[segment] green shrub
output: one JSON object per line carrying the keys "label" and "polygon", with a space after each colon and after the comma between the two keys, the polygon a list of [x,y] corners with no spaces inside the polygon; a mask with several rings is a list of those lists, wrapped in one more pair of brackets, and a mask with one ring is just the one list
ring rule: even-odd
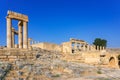
{"label": "green shrub", "polygon": [[60,77],[60,74],[55,74],[57,75],[52,75],[52,77]]}
{"label": "green shrub", "polygon": [[97,72],[98,74],[102,74],[102,73],[99,69]]}

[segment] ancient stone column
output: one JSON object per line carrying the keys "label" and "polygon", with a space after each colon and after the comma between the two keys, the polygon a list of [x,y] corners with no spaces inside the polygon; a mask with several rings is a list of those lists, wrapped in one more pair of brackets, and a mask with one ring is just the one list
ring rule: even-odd
{"label": "ancient stone column", "polygon": [[93,45],[93,50],[96,51],[97,50],[95,45]]}
{"label": "ancient stone column", "polygon": [[87,46],[87,51],[89,51],[90,50],[90,46],[88,44]]}
{"label": "ancient stone column", "polygon": [[91,46],[90,44],[90,51],[94,51],[93,48],[92,44]]}
{"label": "ancient stone column", "polygon": [[15,48],[15,30],[16,29],[12,28],[12,48]]}
{"label": "ancient stone column", "polygon": [[76,51],[77,47],[77,43],[74,44],[74,48]]}
{"label": "ancient stone column", "polygon": [[12,24],[12,20],[9,18],[7,18],[7,48],[12,48],[12,28],[11,30]]}
{"label": "ancient stone column", "polygon": [[31,40],[33,39],[29,38],[28,41],[28,48],[29,48],[31,44]]}
{"label": "ancient stone column", "polygon": [[85,43],[83,46],[83,51],[85,51],[86,50]]}
{"label": "ancient stone column", "polygon": [[79,48],[81,51],[81,44],[79,44]]}
{"label": "ancient stone column", "polygon": [[23,31],[22,33],[23,28],[22,30],[22,25],[18,24],[18,40],[19,48],[23,48],[23,33],[22,35]]}
{"label": "ancient stone column", "polygon": [[98,48],[94,45],[93,44],[93,48],[96,52],[97,49]]}
{"label": "ancient stone column", "polygon": [[23,22],[23,48],[27,49],[28,47],[28,33],[27,26],[27,22]]}
{"label": "ancient stone column", "polygon": [[99,46],[97,46],[97,50],[99,50]]}
{"label": "ancient stone column", "polygon": [[105,47],[103,47],[103,50],[105,50]]}
{"label": "ancient stone column", "polygon": [[100,52],[102,50],[102,46],[100,46]]}

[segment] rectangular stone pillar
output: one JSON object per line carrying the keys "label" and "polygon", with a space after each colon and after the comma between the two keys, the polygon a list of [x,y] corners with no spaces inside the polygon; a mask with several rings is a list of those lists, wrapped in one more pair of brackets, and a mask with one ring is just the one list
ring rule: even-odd
{"label": "rectangular stone pillar", "polygon": [[7,20],[7,48],[12,48],[12,31],[11,26],[12,28],[12,22],[10,18],[6,18]]}
{"label": "rectangular stone pillar", "polygon": [[27,49],[28,47],[28,33],[27,26],[27,22],[23,22],[23,48]]}
{"label": "rectangular stone pillar", "polygon": [[23,34],[22,30],[23,32],[22,25],[18,24],[18,40],[19,48],[23,48],[23,35],[22,32]]}

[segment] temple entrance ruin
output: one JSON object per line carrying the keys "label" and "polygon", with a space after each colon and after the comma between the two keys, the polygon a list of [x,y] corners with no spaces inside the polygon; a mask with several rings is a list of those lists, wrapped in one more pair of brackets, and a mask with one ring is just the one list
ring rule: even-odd
{"label": "temple entrance ruin", "polygon": [[76,52],[89,50],[89,47],[87,46],[89,46],[85,41],[71,38],[70,41],[72,48],[72,53],[75,53]]}
{"label": "temple entrance ruin", "polygon": [[[27,49],[28,47],[28,30],[27,26],[28,22],[28,16],[18,13],[10,11],[8,11],[6,19],[7,23],[7,48],[15,48],[15,35],[18,35],[18,48],[22,48]],[[18,20],[18,31],[15,30],[12,26],[12,20]]]}
{"label": "temple entrance ruin", "polygon": [[114,68],[116,64],[115,63],[115,58],[113,57],[112,56],[109,60],[109,66],[113,68]]}

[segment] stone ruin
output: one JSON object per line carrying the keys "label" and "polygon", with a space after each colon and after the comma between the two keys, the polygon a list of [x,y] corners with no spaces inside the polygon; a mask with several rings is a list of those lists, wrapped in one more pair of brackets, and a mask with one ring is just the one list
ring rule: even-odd
{"label": "stone ruin", "polygon": [[88,43],[83,40],[76,39],[72,38],[69,39],[71,40],[67,42],[63,42],[63,43],[59,45],[57,44],[44,42],[42,43],[36,43],[34,40],[31,45],[33,47],[39,47],[39,48],[53,51],[59,51],[63,53],[68,53],[73,54],[78,53],[84,51],[84,52],[87,51],[100,51],[105,50],[105,48],[101,46],[97,46],[88,44]]}
{"label": "stone ruin", "polygon": [[[15,37],[13,36],[18,35],[18,46],[17,44],[16,48],[22,48],[27,49],[28,47],[28,16],[18,13],[12,11],[8,11],[6,19],[7,23],[7,48],[15,48]],[[18,31],[15,30],[12,26],[12,21],[13,19],[16,20],[20,21],[18,23]]]}
{"label": "stone ruin", "polygon": [[95,50],[99,51],[104,50],[104,47],[100,46],[91,45],[86,42],[83,40],[76,39],[72,38],[71,37],[69,42],[66,42],[62,43],[62,52],[67,53],[75,53],[83,51],[95,51]]}
{"label": "stone ruin", "polygon": [[[19,50],[23,50],[24,52],[24,48],[26,50],[28,50],[30,47],[32,52],[32,48],[37,47],[35,48],[39,48],[50,51],[54,51],[62,53],[65,57],[64,59],[66,60],[81,61],[85,63],[93,64],[110,65],[113,67],[117,67],[117,69],[120,65],[120,58],[118,58],[119,54],[111,54],[106,51],[104,47],[92,45],[88,44],[86,41],[72,38],[70,38],[70,41],[61,43],[60,45],[52,43],[43,42],[43,43],[38,42],[38,43],[34,41],[30,38],[28,38],[28,17],[29,16],[25,15],[11,11],[8,11],[6,19],[7,21],[7,50],[12,49],[12,48],[16,50],[15,51]],[[15,54],[16,56],[15,56],[0,54],[0,60],[10,60],[10,61],[14,59],[16,60],[19,56],[17,56],[19,54]],[[15,30],[12,26],[12,19],[18,20],[18,31]],[[18,45],[15,45],[15,35],[18,35]],[[25,57],[24,55],[20,56],[20,57],[20,58],[24,58],[30,56],[26,54],[25,53]],[[29,58],[33,57],[33,55],[32,54]],[[2,47],[1,51],[3,49]]]}
{"label": "stone ruin", "polygon": [[[22,76],[19,76],[18,72],[20,72],[19,67],[19,63],[27,62],[27,65],[30,64],[29,66],[30,66],[36,63],[36,65],[45,61],[47,61],[54,60],[53,57],[57,59],[59,58],[64,61],[71,62],[87,63],[88,64],[100,66],[105,67],[120,68],[120,53],[116,54],[112,54],[105,49],[104,47],[100,46],[91,45],[88,43],[86,41],[72,38],[70,38],[70,41],[61,43],[60,45],[52,43],[44,42],[33,41],[31,38],[28,38],[28,17],[29,16],[18,13],[12,11],[8,11],[7,18],[6,16],[7,24],[7,48],[1,47],[0,48],[0,61],[11,63],[12,63],[13,68],[9,75],[6,78],[6,80],[13,80],[13,76],[20,79],[21,78],[25,80],[27,80],[24,78],[28,77],[26,75]],[[20,21],[18,23],[18,31],[13,28],[12,25],[12,19]],[[15,41],[15,35],[18,35],[18,43],[16,46]],[[36,56],[38,57],[42,55],[42,60],[38,60],[37,61]],[[8,68],[5,68],[5,72],[8,71],[9,67],[8,65]],[[35,77],[38,78],[32,74],[31,78]],[[27,72],[26,70],[22,70],[22,72]],[[58,57],[56,56],[61,55],[63,57]],[[48,80],[43,77],[43,79]],[[46,64],[50,64],[51,62],[50,63],[46,63]],[[50,58],[47,60],[45,59]],[[38,54],[39,51],[39,56]],[[50,54],[52,55],[47,55]],[[44,61],[42,61],[43,59]],[[57,52],[57,55],[56,54]],[[36,70],[37,72],[37,69]]]}
{"label": "stone ruin", "polygon": [[62,53],[65,57],[62,59],[69,61],[75,61],[89,64],[100,65],[104,67],[106,66],[109,67],[116,68],[120,68],[120,58],[117,57],[120,55],[120,54],[114,53],[114,54],[107,51],[104,47],[100,46],[91,45],[86,42],[83,40],[76,39],[72,38],[70,38],[70,41],[66,42],[64,42],[61,44],[60,45],[52,43],[43,42],[39,43],[41,42],[36,43],[38,42],[32,40],[32,42],[31,46],[34,47],[40,48],[45,50],[52,51],[57,51]]}

